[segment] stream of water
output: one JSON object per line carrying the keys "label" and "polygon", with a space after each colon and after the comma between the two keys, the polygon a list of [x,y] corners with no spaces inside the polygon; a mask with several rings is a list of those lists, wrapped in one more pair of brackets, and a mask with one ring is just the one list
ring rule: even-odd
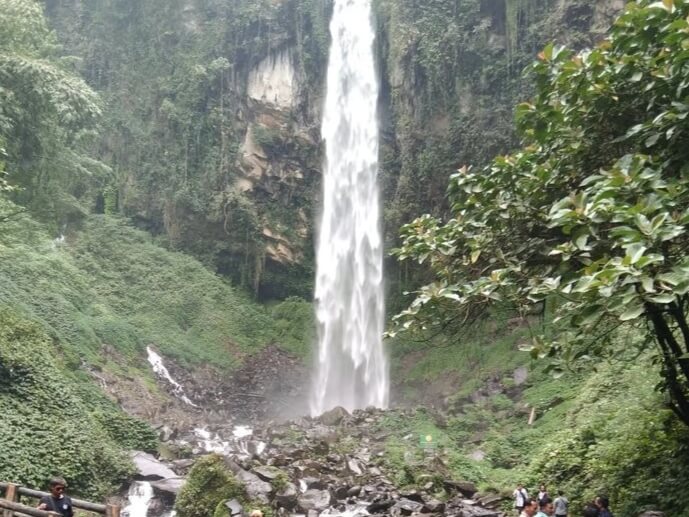
{"label": "stream of water", "polygon": [[141,481],[134,481],[130,486],[127,499],[128,501],[127,505],[123,508],[122,513],[123,517],[147,517],[149,505],[154,495],[152,486],[149,482]]}
{"label": "stream of water", "polygon": [[147,350],[148,361],[155,373],[160,377],[164,379],[172,385],[174,394],[181,400],[190,406],[197,407],[184,393],[183,386],[180,384],[172,377],[164,363],[162,357],[158,354],[148,345]]}
{"label": "stream of water", "polygon": [[332,38],[327,76],[327,90],[322,127],[326,150],[326,162],[323,180],[323,203],[318,242],[315,296],[318,327],[318,360],[311,401],[311,414],[317,415],[336,406],[342,406],[349,410],[371,406],[385,408],[388,402],[388,367],[382,341],[384,322],[383,263],[379,192],[377,184],[379,131],[377,114],[378,84],[374,60],[374,33],[370,0],[335,0],[333,17],[330,27]]}

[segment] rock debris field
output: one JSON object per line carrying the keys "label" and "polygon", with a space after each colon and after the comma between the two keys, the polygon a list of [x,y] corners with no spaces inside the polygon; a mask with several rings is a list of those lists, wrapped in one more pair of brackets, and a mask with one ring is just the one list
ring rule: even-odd
{"label": "rock debris field", "polygon": [[[143,453],[134,453],[134,459],[139,471],[138,480],[152,482],[154,497],[148,508],[148,517],[169,514],[195,457],[210,453],[220,454],[225,464],[243,485],[248,497],[265,506],[270,506],[277,515],[317,517],[321,515],[354,517],[368,515],[386,516],[441,515],[461,517],[502,517],[502,498],[495,494],[480,494],[474,484],[465,480],[452,478],[441,449],[428,449],[421,456],[414,448],[420,448],[418,435],[402,436],[417,460],[413,461],[414,483],[398,487],[399,472],[385,460],[385,441],[396,433],[381,425],[383,418],[402,414],[404,410],[383,411],[374,409],[359,410],[351,414],[341,408],[336,408],[317,418],[303,418],[279,424],[267,423],[262,428],[250,430],[230,426],[184,432],[168,428],[161,429],[165,449],[174,453],[186,452],[189,457],[166,462]],[[230,500],[225,503],[228,517],[237,517],[249,513],[253,508],[243,508],[239,501]]]}

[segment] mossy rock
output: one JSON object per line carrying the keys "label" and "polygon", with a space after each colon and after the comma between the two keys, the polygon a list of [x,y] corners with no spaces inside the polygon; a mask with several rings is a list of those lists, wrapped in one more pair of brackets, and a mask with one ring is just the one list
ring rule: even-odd
{"label": "mossy rock", "polygon": [[196,461],[190,472],[185,485],[176,499],[175,509],[179,517],[210,517],[216,514],[219,506],[227,500],[235,498],[245,500],[245,493],[243,487],[224,463],[222,456],[214,454],[203,457]]}

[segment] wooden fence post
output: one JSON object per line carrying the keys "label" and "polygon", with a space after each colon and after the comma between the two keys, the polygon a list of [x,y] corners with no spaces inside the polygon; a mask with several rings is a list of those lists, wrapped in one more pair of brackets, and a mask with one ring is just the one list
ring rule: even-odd
{"label": "wooden fence post", "polygon": [[107,504],[106,507],[105,517],[120,517],[120,505]]}
{"label": "wooden fence post", "polygon": [[[11,502],[18,502],[18,485],[12,483],[8,483],[5,495],[5,499]],[[14,513],[12,510],[6,509],[3,512],[3,517],[13,517]]]}

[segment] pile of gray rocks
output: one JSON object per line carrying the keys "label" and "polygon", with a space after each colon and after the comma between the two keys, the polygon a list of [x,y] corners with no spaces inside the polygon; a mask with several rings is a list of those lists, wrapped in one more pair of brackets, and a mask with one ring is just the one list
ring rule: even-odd
{"label": "pile of gray rocks", "polygon": [[[268,424],[239,439],[222,427],[207,431],[213,435],[215,444],[223,444],[215,452],[221,453],[226,464],[244,485],[248,496],[253,500],[272,507],[278,515],[314,517],[325,516],[410,516],[503,517],[499,508],[503,500],[497,494],[479,494],[475,484],[459,479],[452,479],[440,453],[432,450],[416,468],[419,474],[413,489],[395,486],[396,472],[391,472],[382,459],[386,439],[391,432],[381,431],[380,418],[391,413],[375,409],[359,410],[351,414],[341,408],[336,408],[317,418],[301,418],[281,424]],[[169,471],[161,471],[171,481],[159,480],[153,483],[157,498],[169,502],[182,485],[179,481],[186,473],[194,460],[187,459],[169,462]],[[191,446],[195,456],[209,452],[208,440],[195,440],[191,433],[167,433],[171,447]],[[243,508],[237,500],[226,501],[228,517],[248,514],[251,508]],[[419,446],[410,439],[410,448]]]}

